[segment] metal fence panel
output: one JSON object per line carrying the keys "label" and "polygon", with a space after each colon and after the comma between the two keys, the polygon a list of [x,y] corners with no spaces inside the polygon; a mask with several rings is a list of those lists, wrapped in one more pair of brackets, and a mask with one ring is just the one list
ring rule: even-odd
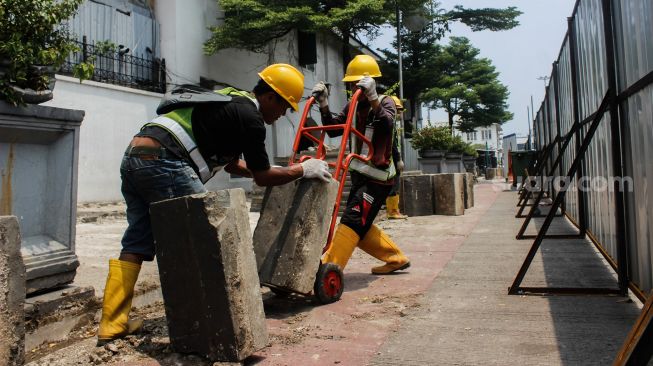
{"label": "metal fence panel", "polygon": [[618,61],[620,65],[619,71],[619,87],[622,91],[653,70],[653,3],[649,0],[613,0],[615,11],[615,27],[617,40],[616,45]]}
{"label": "metal fence panel", "polygon": [[[571,64],[570,57],[569,38],[566,36],[558,61],[558,72],[557,77],[559,97],[559,112],[561,131],[561,137],[568,134],[574,121],[573,106],[573,99],[571,77]],[[567,213],[576,223],[580,222],[578,207],[578,194],[575,180],[572,180],[567,188],[567,192],[565,198],[565,209]],[[563,174],[567,173],[576,155],[576,147],[575,140],[573,137],[564,152],[561,163]]]}
{"label": "metal fence panel", "polygon": [[578,63],[579,68],[578,73],[579,78],[578,83],[579,94],[581,98],[579,101],[580,117],[582,121],[597,110],[608,88],[605,44],[603,30],[602,5],[601,1],[581,1],[574,18],[574,25],[576,30]]}
{"label": "metal fence panel", "polygon": [[[648,185],[648,178],[653,177],[653,166],[650,162],[653,150],[653,85],[648,87],[629,98],[621,107],[624,130],[624,154],[625,176],[632,179],[632,191],[626,193],[627,239],[629,258],[629,276],[631,281],[646,294],[653,289],[653,230],[653,217],[648,211],[653,205],[653,194]],[[620,91],[624,90],[653,70],[653,3],[649,0],[613,0],[615,21],[616,49],[619,66],[618,70]]]}
{"label": "metal fence panel", "polygon": [[630,259],[629,268],[631,280],[643,291],[647,293],[653,289],[653,251],[651,247],[653,240],[653,216],[649,211],[653,205],[653,187],[648,186],[648,179],[653,177],[653,165],[650,160],[653,155],[653,104],[653,85],[649,87],[630,98],[624,108],[625,130],[626,140],[625,149],[626,175],[633,179],[633,190],[627,194],[628,239]]}

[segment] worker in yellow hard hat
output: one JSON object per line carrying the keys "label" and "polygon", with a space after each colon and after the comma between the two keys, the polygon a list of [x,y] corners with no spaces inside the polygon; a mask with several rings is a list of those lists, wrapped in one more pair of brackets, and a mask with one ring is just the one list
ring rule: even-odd
{"label": "worker in yellow hard hat", "polygon": [[[215,92],[188,85],[177,88],[166,94],[157,111],[158,117],[145,124],[129,143],[121,164],[122,192],[126,202],[128,226],[122,239],[122,250],[118,259],[111,259],[104,294],[101,320],[98,331],[98,345],[129,334],[140,328],[142,322],[128,320],[136,281],[143,261],[152,261],[155,253],[149,210],[150,203],[158,201],[207,191],[203,184],[222,168],[230,173],[252,178],[260,186],[282,185],[298,178],[316,178],[328,182],[331,178],[326,161],[313,159],[288,167],[271,167],[265,147],[266,124],[272,124],[290,109],[297,110],[304,90],[304,77],[293,65],[275,64],[267,67],[259,73],[260,79],[251,93],[230,88]],[[242,153],[244,160],[239,159]]]}
{"label": "worker in yellow hard hat", "polygon": [[395,121],[395,128],[398,132],[395,136],[392,153],[394,162],[397,170],[397,174],[395,179],[395,183],[386,200],[386,210],[388,219],[407,219],[406,215],[401,214],[399,207],[399,192],[401,181],[400,176],[404,169],[404,163],[401,154],[401,123],[403,116],[404,107],[403,104],[399,98],[395,96],[391,96],[391,97],[395,103],[397,110]]}
{"label": "worker in yellow hard hat", "polygon": [[[356,129],[372,141],[373,154],[369,163],[353,159],[349,167],[352,183],[346,208],[328,249],[322,258],[323,263],[334,263],[344,269],[355,248],[358,247],[385,264],[371,268],[372,274],[387,274],[408,268],[410,264],[409,260],[389,236],[373,222],[382,205],[395,182],[396,176],[396,167],[393,160],[392,152],[395,128],[396,105],[392,98],[377,94],[374,78],[381,76],[379,66],[370,55],[358,55],[348,64],[344,81],[350,90],[363,89],[356,111]],[[333,117],[328,106],[328,89],[322,81],[313,87],[313,92],[319,104],[323,125],[344,124],[349,106],[348,102],[341,113]],[[363,156],[368,155],[368,147],[357,138],[353,151]]]}

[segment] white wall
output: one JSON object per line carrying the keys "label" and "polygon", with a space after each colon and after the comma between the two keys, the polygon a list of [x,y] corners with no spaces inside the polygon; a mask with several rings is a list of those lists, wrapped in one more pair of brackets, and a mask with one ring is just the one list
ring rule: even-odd
{"label": "white wall", "polygon": [[162,95],[160,94],[89,81],[80,84],[78,79],[58,75],[53,100],[42,105],[85,110],[85,116],[80,129],[80,140],[78,182],[78,202],[121,200],[119,166],[125,149],[134,134],[138,132],[141,126],[155,115],[155,110]]}

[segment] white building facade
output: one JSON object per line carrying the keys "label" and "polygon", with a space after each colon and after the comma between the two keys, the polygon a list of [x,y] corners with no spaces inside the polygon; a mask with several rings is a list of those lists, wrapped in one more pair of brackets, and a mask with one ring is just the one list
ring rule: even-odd
{"label": "white building facade", "polygon": [[[159,61],[166,60],[162,65],[168,90],[172,86],[209,80],[216,85],[226,85],[250,91],[259,78],[257,73],[268,65],[274,63],[288,63],[297,67],[305,76],[305,96],[309,95],[312,86],[318,81],[325,81],[332,84],[330,103],[332,111],[339,111],[347,101],[342,79],[344,67],[342,60],[341,41],[331,34],[317,34],[315,45],[316,62],[301,66],[298,61],[300,49],[297,32],[292,32],[269,47],[265,54],[233,49],[223,50],[212,56],[204,55],[202,46],[210,34],[208,26],[219,24],[221,13],[215,0],[159,0],[155,2],[143,0],[108,0],[101,3],[86,0],[71,27],[79,37],[86,36],[88,41],[111,41],[133,54],[143,54]],[[80,133],[79,181],[78,202],[121,200],[119,167],[125,148],[143,124],[153,118],[162,93],[115,85],[101,81],[79,81],[73,77],[57,75],[57,84],[54,90],[54,99],[44,105],[86,110]],[[272,163],[290,155],[296,129],[301,113],[289,113],[271,126],[267,126],[266,146]],[[206,186],[210,189],[221,189],[231,187],[251,188],[251,179],[235,177],[220,171]],[[340,139],[327,139],[327,144],[335,145]],[[367,53],[372,53],[360,45],[353,45]],[[114,68],[127,67],[116,61]],[[313,117],[319,116],[319,112],[313,111]]]}

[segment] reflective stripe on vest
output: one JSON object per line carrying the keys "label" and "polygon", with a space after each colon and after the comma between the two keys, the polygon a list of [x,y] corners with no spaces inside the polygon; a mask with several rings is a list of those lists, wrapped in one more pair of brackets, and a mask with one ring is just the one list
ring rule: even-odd
{"label": "reflective stripe on vest", "polygon": [[[396,176],[396,169],[391,152],[388,169],[380,169],[376,167],[370,162],[366,163],[357,159],[352,159],[348,168],[368,177],[380,181],[388,181]],[[368,140],[372,141],[373,129],[370,125],[366,125],[365,136]],[[361,147],[360,155],[367,155],[369,151],[369,148],[367,144],[363,143]],[[394,144],[395,133],[394,122],[391,140]],[[380,102],[387,96],[381,95],[379,100]]]}
{"label": "reflective stripe on vest", "polygon": [[202,156],[194,140],[187,132],[180,123],[166,116],[160,116],[152,120],[150,124],[158,125],[164,128],[169,132],[181,143],[188,153],[194,163],[198,168],[201,181],[205,183],[212,177],[213,173]]}

